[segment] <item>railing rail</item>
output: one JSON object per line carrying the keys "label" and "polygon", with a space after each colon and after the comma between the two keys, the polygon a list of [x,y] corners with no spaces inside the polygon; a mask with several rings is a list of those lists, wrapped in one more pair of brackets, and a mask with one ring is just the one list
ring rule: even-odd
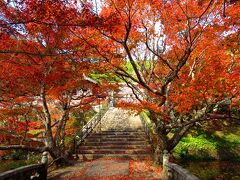
{"label": "railing rail", "polygon": [[192,174],[187,170],[176,164],[172,163],[168,163],[167,167],[168,169],[168,179],[171,180],[177,180],[181,179],[188,180],[199,180],[199,178],[198,178]]}
{"label": "railing rail", "polygon": [[107,111],[108,110],[108,106],[107,108],[102,108],[88,123],[82,128],[80,132],[76,137],[77,145],[80,145],[84,140],[93,130],[98,124],[100,121],[101,123],[101,119]]}
{"label": "railing rail", "polygon": [[200,179],[198,178],[192,174],[187,170],[180,166],[176,164],[169,162],[169,154],[167,150],[164,150],[163,159],[163,172],[165,177],[170,180],[196,180]]}
{"label": "railing rail", "polygon": [[140,114],[140,118],[142,122],[144,130],[144,132],[145,132],[147,137],[148,137],[150,143],[152,144],[152,139],[151,134],[148,123],[147,123],[142,114]]}
{"label": "railing rail", "polygon": [[19,168],[13,169],[15,170],[10,170],[0,174],[0,180],[22,180],[37,179],[41,180],[46,179],[47,175],[47,173],[45,171],[46,168],[44,167],[47,165],[43,164],[34,164],[32,165],[24,166]]}

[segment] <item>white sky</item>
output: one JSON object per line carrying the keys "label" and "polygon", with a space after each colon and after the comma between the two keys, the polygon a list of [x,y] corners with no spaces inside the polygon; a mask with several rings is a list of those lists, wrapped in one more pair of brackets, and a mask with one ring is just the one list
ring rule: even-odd
{"label": "white sky", "polygon": [[93,2],[95,12],[96,11],[99,11],[96,13],[99,13],[101,9],[101,0],[92,0]]}

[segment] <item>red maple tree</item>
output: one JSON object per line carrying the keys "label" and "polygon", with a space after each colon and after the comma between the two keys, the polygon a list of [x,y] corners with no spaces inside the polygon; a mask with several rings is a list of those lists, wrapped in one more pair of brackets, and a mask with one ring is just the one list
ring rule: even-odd
{"label": "red maple tree", "polygon": [[[239,40],[239,13],[240,5],[238,1],[217,1],[213,0],[181,1],[176,0],[170,1],[152,1],[132,0],[128,1],[120,0],[104,0],[101,5],[101,11],[94,15],[95,24],[91,25],[87,28],[92,28],[92,33],[85,39],[90,47],[94,48],[102,60],[106,62],[112,67],[112,71],[120,78],[131,88],[136,100],[135,103],[129,103],[123,102],[120,106],[129,108],[130,107],[138,111],[147,110],[150,119],[155,124],[158,142],[157,147],[161,153],[164,149],[171,151],[178,143],[182,137],[190,128],[203,121],[210,121],[214,119],[224,119],[229,118],[233,120],[237,118],[233,114],[221,111],[221,106],[227,106],[231,112],[239,108],[239,83],[240,79]],[[101,43],[93,42],[93,39],[100,39]]]}
{"label": "red maple tree", "polygon": [[[81,98],[85,97],[85,85],[92,90],[91,97],[95,97],[100,91],[96,85],[88,86],[83,77],[96,68],[96,72],[109,72],[121,79],[131,88],[136,100],[134,103],[122,103],[122,107],[130,107],[138,111],[147,110],[150,119],[155,124],[158,141],[158,149],[171,151],[190,128],[203,121],[226,118],[234,119],[234,114],[223,112],[220,107],[227,105],[231,113],[234,108],[239,108],[239,83],[240,79],[239,40],[239,13],[240,5],[238,1],[198,0],[194,1],[162,0],[108,0],[102,1],[101,9],[97,9],[89,2],[85,1],[81,4],[73,2],[29,0],[25,1],[12,1],[15,3],[0,2],[1,14],[1,57],[1,107],[15,107],[19,103],[25,107],[31,107],[29,113],[41,111],[43,116],[42,121],[45,125],[46,147],[52,151],[52,157],[59,156],[59,149],[54,152],[55,148],[60,146],[64,131],[59,130],[65,127],[63,119],[67,118],[72,105],[70,102],[77,92],[82,92]],[[57,102],[62,111],[55,138],[51,129],[51,114],[48,108],[48,104]]]}
{"label": "red maple tree", "polygon": [[[1,96],[0,105],[1,121],[0,125],[1,137],[1,150],[12,149],[23,149],[33,151],[48,151],[54,159],[65,159],[67,154],[65,144],[66,127],[71,111],[77,108],[82,109],[88,109],[97,101],[99,97],[104,98],[111,87],[103,83],[100,88],[101,82],[95,82],[86,77],[95,70],[99,72],[104,68],[97,62],[92,62],[91,52],[84,43],[76,39],[69,28],[72,27],[71,23],[77,15],[84,23],[84,16],[81,16],[82,12],[76,9],[73,4],[60,1],[48,1],[28,0],[26,1],[11,1],[10,3],[3,1],[0,2],[1,19],[0,22],[0,79],[0,92]],[[78,28],[85,25],[79,23]]]}

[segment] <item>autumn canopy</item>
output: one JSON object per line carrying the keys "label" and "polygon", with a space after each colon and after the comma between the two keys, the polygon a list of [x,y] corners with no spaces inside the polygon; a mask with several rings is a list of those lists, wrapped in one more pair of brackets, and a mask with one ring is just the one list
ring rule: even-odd
{"label": "autumn canopy", "polygon": [[[161,151],[165,149],[171,151],[187,131],[198,123],[226,120],[233,121],[239,118],[240,98],[240,36],[239,32],[240,6],[239,1],[232,0],[104,0],[100,2],[84,1],[70,1],[14,0],[0,2],[0,115],[1,119],[0,126],[2,149],[20,148],[41,151],[48,150],[53,158],[67,155],[61,150],[66,150],[65,143],[66,125],[72,112],[78,108],[87,109],[109,95],[111,90],[116,90],[117,85],[124,83],[132,90],[134,102],[118,102],[118,107],[131,108],[140,112],[145,111],[156,128],[158,147]],[[90,81],[85,77],[92,77],[96,82]]]}

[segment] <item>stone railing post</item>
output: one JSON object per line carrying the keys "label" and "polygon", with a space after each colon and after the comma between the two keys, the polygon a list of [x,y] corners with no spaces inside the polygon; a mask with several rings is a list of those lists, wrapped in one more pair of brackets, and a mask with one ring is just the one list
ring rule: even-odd
{"label": "stone railing post", "polygon": [[47,175],[48,163],[48,152],[44,151],[46,152],[43,152],[42,156],[41,163],[45,165],[45,167],[41,173],[40,174],[40,179],[47,179]]}
{"label": "stone railing post", "polygon": [[164,150],[163,153],[163,171],[164,177],[168,178],[168,171],[169,167],[168,169],[169,163],[169,154],[167,150]]}
{"label": "stone railing post", "polygon": [[48,162],[48,152],[44,151],[46,152],[43,152],[41,162],[43,164],[47,164]]}
{"label": "stone railing post", "polygon": [[160,160],[161,156],[160,158],[161,155],[161,152],[159,148],[159,146],[157,146],[154,153],[154,164],[159,165],[160,165],[161,161],[160,163],[161,159]]}

